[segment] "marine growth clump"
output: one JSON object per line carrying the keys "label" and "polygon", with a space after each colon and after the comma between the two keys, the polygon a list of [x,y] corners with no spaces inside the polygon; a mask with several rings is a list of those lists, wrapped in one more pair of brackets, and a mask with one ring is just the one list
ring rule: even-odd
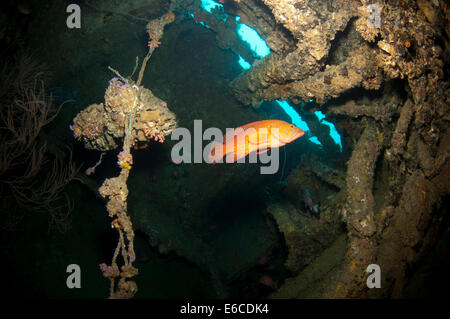
{"label": "marine growth clump", "polygon": [[114,149],[118,147],[118,142],[122,140],[125,134],[125,126],[126,122],[131,120],[131,112],[134,108],[136,112],[133,123],[127,123],[131,130],[133,138],[133,144],[134,148],[145,148],[151,140],[163,142],[166,136],[170,134],[176,126],[176,119],[174,114],[167,107],[167,103],[153,95],[151,91],[141,86],[139,89],[131,81],[124,78],[113,77],[109,82],[109,85],[105,93],[105,103],[97,104],[92,104],[78,114],[74,119],[74,123],[70,127],[73,132],[76,139],[83,141],[86,148],[102,151],[106,151]]}

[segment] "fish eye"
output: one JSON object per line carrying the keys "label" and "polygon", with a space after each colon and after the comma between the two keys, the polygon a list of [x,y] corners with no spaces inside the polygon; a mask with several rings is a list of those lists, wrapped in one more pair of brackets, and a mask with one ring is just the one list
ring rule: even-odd
{"label": "fish eye", "polygon": [[293,128],[295,126],[291,125],[290,124],[290,128]]}

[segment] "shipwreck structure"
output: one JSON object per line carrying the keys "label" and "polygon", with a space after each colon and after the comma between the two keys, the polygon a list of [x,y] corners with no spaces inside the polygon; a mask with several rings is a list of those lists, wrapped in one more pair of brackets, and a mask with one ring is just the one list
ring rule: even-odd
{"label": "shipwreck structure", "polygon": [[[264,101],[290,101],[305,120],[322,145],[328,156],[303,155],[297,167],[288,178],[283,200],[267,199],[265,212],[272,218],[288,249],[285,266],[294,275],[270,296],[276,298],[320,297],[401,297],[407,279],[406,269],[420,260],[435,243],[448,217],[444,213],[443,201],[449,194],[450,157],[448,64],[449,60],[449,7],[445,1],[429,0],[322,0],[225,0],[209,11],[205,11],[200,0],[175,0],[169,3],[157,0],[161,12],[174,12],[177,35],[182,33],[181,24],[190,19],[214,32],[217,44],[221,49],[230,50],[247,61],[251,66],[230,82],[227,88],[240,103],[256,108]],[[93,104],[76,117],[72,128],[76,138],[83,140],[86,147],[103,151],[116,148],[118,139],[128,140],[127,151],[118,160],[126,180],[132,164],[129,147],[147,146],[150,140],[163,140],[175,127],[175,118],[165,102],[157,98],[148,90],[121,77],[111,79],[105,95],[105,104]],[[221,282],[231,282],[256,259],[244,261],[245,266],[222,269],[214,262],[213,251],[200,236],[189,242],[153,231],[151,217],[137,211],[131,214],[136,221],[134,225],[147,234],[163,254],[173,251],[208,271],[221,291]],[[239,38],[236,31],[239,22],[252,28],[264,39],[271,53],[263,57],[257,56]],[[312,185],[307,193],[320,202],[320,220],[299,214],[304,204],[304,185]],[[329,128],[310,113],[319,110],[336,125],[343,139],[343,151],[339,151],[329,136]],[[383,272],[381,289],[367,289],[367,266],[378,264]],[[130,9],[119,5],[113,13],[130,18]],[[110,8],[100,2],[95,10],[106,13]],[[105,189],[106,183],[101,190],[103,196],[111,196]],[[160,43],[149,43],[152,49]],[[132,109],[123,109],[127,105],[133,105]],[[115,227],[120,231],[124,224]],[[139,101],[136,109],[136,93]]]}

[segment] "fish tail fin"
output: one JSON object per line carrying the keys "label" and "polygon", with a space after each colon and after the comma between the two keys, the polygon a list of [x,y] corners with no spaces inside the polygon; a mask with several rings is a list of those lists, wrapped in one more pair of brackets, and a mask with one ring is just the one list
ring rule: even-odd
{"label": "fish tail fin", "polygon": [[211,164],[215,164],[221,160],[224,155],[223,148],[224,148],[223,144],[216,141],[213,141],[210,145],[210,149],[208,157],[208,162]]}

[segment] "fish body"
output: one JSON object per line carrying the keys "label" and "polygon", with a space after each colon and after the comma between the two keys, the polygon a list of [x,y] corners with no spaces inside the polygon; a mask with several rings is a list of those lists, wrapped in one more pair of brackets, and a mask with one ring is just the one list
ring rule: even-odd
{"label": "fish body", "polygon": [[308,189],[305,188],[303,192],[303,199],[305,207],[311,214],[317,217],[321,216],[320,215],[320,203],[314,204],[313,201],[311,194]]}
{"label": "fish body", "polygon": [[279,120],[263,120],[250,123],[244,125],[228,131],[225,135],[222,143],[217,142],[213,142],[210,153],[208,158],[210,163],[218,163],[225,155],[228,163],[231,160],[235,162],[253,152],[262,153],[266,152],[269,148],[279,148],[296,140],[304,135],[304,131],[292,124]]}
{"label": "fish body", "polygon": [[270,276],[267,275],[265,275],[261,277],[258,282],[263,285],[269,287],[271,287],[273,289],[277,289],[278,287],[278,283],[277,279],[275,282]]}
{"label": "fish body", "polygon": [[304,189],[303,196],[304,203],[306,208],[311,211],[313,210],[313,204],[312,197],[308,189]]}
{"label": "fish body", "polygon": [[313,212],[317,215],[321,214],[320,213],[320,203],[316,204],[313,206]]}

